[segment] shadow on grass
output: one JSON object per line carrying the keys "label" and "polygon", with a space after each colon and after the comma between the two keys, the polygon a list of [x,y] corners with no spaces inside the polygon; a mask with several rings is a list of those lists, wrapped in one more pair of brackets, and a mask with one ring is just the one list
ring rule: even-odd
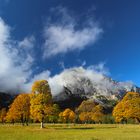
{"label": "shadow on grass", "polygon": [[61,130],[70,130],[68,129],[75,130],[73,129],[78,130],[85,130],[88,129],[86,130],[92,129],[96,129],[92,127],[91,128],[81,127],[82,128],[70,127],[64,127],[66,128],[62,127],[64,128],[59,127],[61,128],[56,128],[54,129]]}
{"label": "shadow on grass", "polygon": [[66,127],[62,126],[64,127],[46,127],[46,129],[51,129],[52,128],[58,130],[85,130],[98,129],[111,129],[118,128],[114,126],[110,127],[78,127],[74,126],[76,127],[70,126],[64,126]]}
{"label": "shadow on grass", "polygon": [[96,138],[95,138],[91,138],[91,140],[100,140]]}

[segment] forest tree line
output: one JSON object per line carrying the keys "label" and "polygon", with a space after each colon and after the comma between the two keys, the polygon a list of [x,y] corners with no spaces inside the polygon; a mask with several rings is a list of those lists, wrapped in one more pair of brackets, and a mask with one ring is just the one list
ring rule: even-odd
{"label": "forest tree line", "polygon": [[23,93],[18,95],[11,104],[8,109],[4,108],[3,107],[0,111],[0,122],[4,124],[5,123],[20,123],[23,125],[35,122],[40,122],[41,124],[41,128],[45,127],[44,126],[43,123],[97,123],[140,123],[140,94],[135,92],[128,92],[114,107],[112,111],[112,113],[107,113],[105,110],[104,106],[92,100],[86,100],[84,101],[74,110],[67,108],[63,110],[56,104],[53,103],[53,101],[51,91],[48,82],[45,80],[38,80],[33,83],[31,93]]}

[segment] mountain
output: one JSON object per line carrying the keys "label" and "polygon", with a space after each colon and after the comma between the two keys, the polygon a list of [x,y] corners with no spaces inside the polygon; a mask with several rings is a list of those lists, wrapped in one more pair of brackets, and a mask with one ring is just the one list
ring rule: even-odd
{"label": "mountain", "polygon": [[8,107],[13,101],[16,96],[17,95],[5,93],[4,92],[0,92],[0,109],[3,108],[8,108]]}
{"label": "mountain", "polygon": [[130,82],[120,82],[116,81],[111,78],[104,75],[104,74],[91,71],[90,70],[88,71],[82,68],[72,68],[74,69],[70,69],[65,72],[61,74],[61,80],[63,84],[63,90],[55,96],[54,97],[55,102],[58,102],[59,104],[62,108],[67,107],[71,107],[73,108],[77,106],[81,103],[82,100],[88,99],[92,100],[91,99],[102,104],[108,104],[111,102],[116,101],[122,98],[126,92],[130,91],[139,92],[140,92],[140,88],[139,88],[132,83]]}
{"label": "mountain", "polygon": [[[129,82],[122,82],[116,81],[111,78],[107,76],[102,72],[100,71],[96,71],[89,69],[85,69],[82,67],[67,69],[65,71],[51,79],[49,82],[52,91],[53,97],[55,103],[59,104],[60,108],[64,109],[65,108],[70,108],[74,109],[80,105],[83,100],[94,100],[94,102],[96,102],[108,107],[113,106],[117,103],[116,102],[122,98],[126,92],[130,91],[139,92],[140,94],[140,88],[134,85],[133,83]],[[3,107],[7,107],[11,104],[13,100],[17,95],[5,93],[0,92],[0,109]]]}

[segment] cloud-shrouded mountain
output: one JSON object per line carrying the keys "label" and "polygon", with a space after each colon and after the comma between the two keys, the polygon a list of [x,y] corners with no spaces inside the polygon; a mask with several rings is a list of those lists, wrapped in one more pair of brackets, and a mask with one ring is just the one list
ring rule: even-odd
{"label": "cloud-shrouded mountain", "polygon": [[54,94],[54,99],[57,100],[65,100],[71,97],[77,97],[91,99],[97,99],[97,97],[102,96],[106,97],[108,99],[113,99],[115,100],[121,98],[124,94],[125,93],[129,91],[137,91],[138,93],[139,88],[138,88],[131,82],[118,82],[113,80],[105,75],[106,72],[100,64],[100,67],[90,67],[86,69],[85,69],[82,67],[77,67],[65,70],[60,74],[55,76],[49,80],[51,88],[52,88],[52,92],[56,94]]}
{"label": "cloud-shrouded mountain", "polygon": [[65,108],[69,107],[74,108],[78,106],[84,100],[90,99],[102,104],[103,105],[112,107],[113,104],[119,99],[121,99],[126,92],[131,91],[140,92],[140,89],[137,87],[131,82],[119,82],[114,80],[107,76],[105,75],[108,75],[108,71],[105,67],[104,69],[104,64],[100,63],[99,65],[93,66],[92,66],[85,68],[83,66],[66,69],[65,69],[59,74],[55,75],[51,77],[50,75],[51,75],[50,71],[45,71],[35,76],[28,84],[29,89],[31,89],[31,86],[33,82],[37,80],[44,79],[48,80],[54,100],[55,102],[59,104],[62,109]]}

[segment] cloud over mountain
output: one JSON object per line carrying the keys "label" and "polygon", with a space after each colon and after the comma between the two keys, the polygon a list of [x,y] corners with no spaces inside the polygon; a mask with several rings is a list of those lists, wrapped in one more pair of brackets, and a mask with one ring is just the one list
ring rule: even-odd
{"label": "cloud over mountain", "polygon": [[[103,63],[100,63],[100,64],[93,66],[92,66],[85,68],[81,67],[77,67],[66,69],[62,72],[61,73],[49,78],[48,80],[52,90],[53,95],[58,95],[59,93],[64,92],[64,88],[66,87],[70,90],[72,94],[81,94],[89,96],[96,94],[104,95],[109,96],[113,94],[118,94],[122,92],[123,91],[130,91],[133,89],[134,85],[132,82],[117,82],[113,80],[106,75],[104,74],[109,74],[108,69],[105,68]],[[134,89],[135,91],[135,88]]]}

